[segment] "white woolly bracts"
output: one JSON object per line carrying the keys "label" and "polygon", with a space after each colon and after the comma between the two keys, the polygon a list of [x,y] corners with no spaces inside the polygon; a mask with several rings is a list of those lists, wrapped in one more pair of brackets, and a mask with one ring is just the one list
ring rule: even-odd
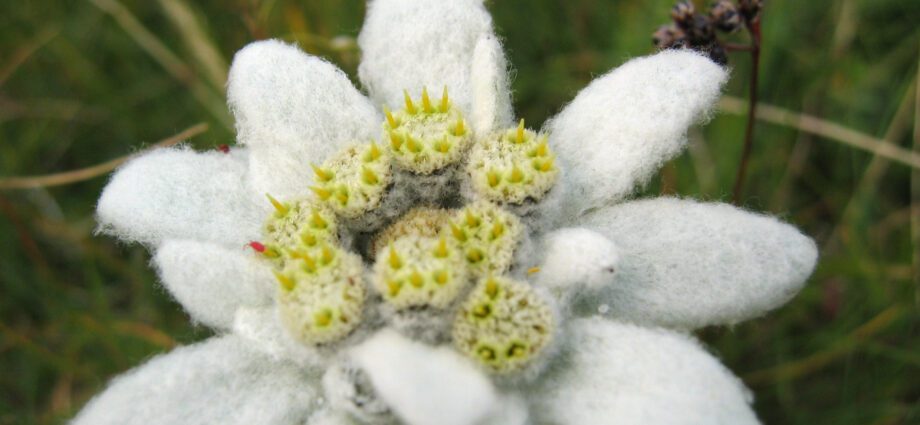
{"label": "white woolly bracts", "polygon": [[616,285],[615,278],[619,266],[620,256],[619,250],[614,243],[599,233],[583,228],[564,228],[552,232],[542,237],[536,249],[537,254],[527,260],[535,261],[532,266],[530,280],[537,286],[545,289],[563,305],[568,306],[575,297],[612,285]]}
{"label": "white woolly bracts", "polygon": [[366,372],[362,370],[349,357],[344,356],[328,368],[322,378],[323,389],[328,403],[332,408],[346,413],[366,424],[383,425],[397,423],[397,419],[386,403],[379,398]]}
{"label": "white woolly bracts", "polygon": [[161,280],[194,320],[229,334],[172,352],[120,377],[77,416],[74,425],[140,425],[181,423],[349,425],[362,424],[453,425],[631,423],[757,423],[745,387],[689,336],[673,331],[734,322],[761,315],[789,300],[803,286],[818,256],[812,241],[787,224],[728,206],[671,199],[649,200],[616,205],[683,148],[685,128],[711,110],[727,71],[694,52],[672,50],[629,62],[597,79],[538,132],[512,120],[507,63],[481,0],[373,0],[359,39],[363,59],[358,72],[368,99],[333,65],[279,41],[259,41],[239,51],[229,72],[228,97],[242,148],[201,154],[185,149],[163,149],[130,161],[117,171],[98,202],[99,230],[151,246]]}

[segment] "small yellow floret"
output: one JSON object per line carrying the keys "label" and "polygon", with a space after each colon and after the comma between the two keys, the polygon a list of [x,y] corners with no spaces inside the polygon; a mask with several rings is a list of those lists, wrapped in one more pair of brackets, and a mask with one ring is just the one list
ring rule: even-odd
{"label": "small yellow floret", "polygon": [[410,96],[409,95],[407,90],[404,90],[404,94],[405,108],[406,112],[413,115],[417,113],[417,109],[415,105],[414,105]]}
{"label": "small yellow floret", "polygon": [[279,215],[284,215],[288,213],[289,209],[290,208],[280,202],[271,195],[266,193],[266,197],[268,198],[270,202],[276,210]]}
{"label": "small yellow floret", "polygon": [[439,112],[444,113],[445,113],[449,110],[450,106],[450,105],[447,86],[445,85],[443,89],[442,97],[439,106]]}
{"label": "small yellow floret", "polygon": [[401,269],[403,262],[396,250],[391,245],[390,249],[389,264],[392,269]]}
{"label": "small yellow floret", "polygon": [[435,110],[428,95],[427,88],[423,87],[422,92],[422,99],[423,111],[430,114],[435,112]]}

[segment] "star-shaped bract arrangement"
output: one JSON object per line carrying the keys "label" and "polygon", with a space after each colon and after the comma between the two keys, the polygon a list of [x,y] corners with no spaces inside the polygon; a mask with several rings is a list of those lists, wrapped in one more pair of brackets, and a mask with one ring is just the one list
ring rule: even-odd
{"label": "star-shaped bract arrangement", "polygon": [[129,162],[116,173],[98,201],[99,230],[150,247],[163,284],[196,322],[215,328],[218,336],[158,357],[116,379],[75,418],[75,424],[317,424],[388,423],[427,424],[756,423],[748,390],[686,332],[706,326],[732,324],[761,315],[794,297],[817,261],[814,243],[790,225],[727,205],[664,197],[622,202],[686,145],[686,128],[707,115],[727,77],[726,70],[692,51],[671,50],[630,61],[595,80],[538,131],[513,118],[505,59],[488,14],[478,0],[371,1],[359,41],[363,56],[358,75],[370,97],[365,97],[331,64],[278,41],[255,42],[237,53],[230,71],[228,98],[237,123],[239,147],[223,152],[196,153],[187,148],[158,150]]}

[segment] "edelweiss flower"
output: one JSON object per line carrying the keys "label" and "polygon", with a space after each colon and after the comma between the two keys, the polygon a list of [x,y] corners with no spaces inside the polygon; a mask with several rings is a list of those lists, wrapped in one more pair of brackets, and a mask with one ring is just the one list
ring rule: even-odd
{"label": "edelweiss flower", "polygon": [[235,55],[227,91],[241,147],[227,153],[165,148],[136,159],[118,171],[100,198],[98,213],[102,231],[149,246],[163,283],[196,321],[214,328],[219,336],[159,357],[116,379],[77,416],[75,424],[327,424],[372,423],[442,424],[757,423],[745,386],[700,346],[688,332],[705,326],[735,323],[761,315],[789,300],[802,286],[817,260],[814,243],[788,224],[726,205],[667,198],[620,202],[684,147],[686,128],[708,112],[726,79],[726,70],[691,51],[667,51],[629,62],[593,82],[538,133],[513,120],[505,59],[488,15],[478,0],[371,1],[359,42],[364,57],[358,75],[371,98],[366,98],[331,64],[278,41],[257,41]]}

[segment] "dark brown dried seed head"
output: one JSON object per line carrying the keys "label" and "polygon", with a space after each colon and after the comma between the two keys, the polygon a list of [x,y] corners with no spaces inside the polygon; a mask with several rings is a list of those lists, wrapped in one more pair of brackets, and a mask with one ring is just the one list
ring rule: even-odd
{"label": "dark brown dried seed head", "polygon": [[717,28],[722,31],[729,32],[737,31],[742,25],[742,17],[733,3],[729,0],[719,0],[713,4],[710,10],[710,17]]}
{"label": "dark brown dried seed head", "polygon": [[680,27],[685,28],[691,25],[695,11],[693,4],[687,0],[683,0],[674,5],[671,11],[671,19]]}

